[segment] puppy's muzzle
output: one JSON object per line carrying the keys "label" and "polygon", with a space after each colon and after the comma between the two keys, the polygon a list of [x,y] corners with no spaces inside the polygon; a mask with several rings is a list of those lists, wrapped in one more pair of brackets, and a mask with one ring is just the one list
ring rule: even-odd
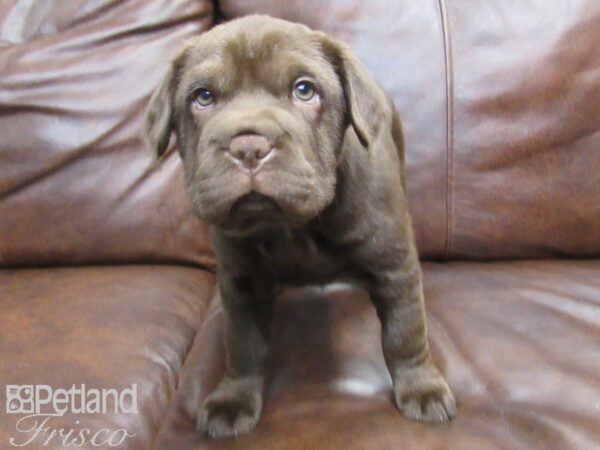
{"label": "puppy's muzzle", "polygon": [[264,136],[257,134],[243,134],[234,137],[230,142],[226,155],[229,159],[233,161],[240,170],[246,174],[253,175],[259,172],[262,168],[267,160],[271,158],[274,153],[272,143]]}

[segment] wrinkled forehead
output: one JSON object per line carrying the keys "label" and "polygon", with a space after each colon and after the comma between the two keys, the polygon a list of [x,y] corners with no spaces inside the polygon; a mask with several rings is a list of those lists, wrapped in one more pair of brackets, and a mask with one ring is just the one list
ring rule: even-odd
{"label": "wrinkled forehead", "polygon": [[335,71],[322,51],[320,43],[308,29],[280,29],[267,27],[257,30],[239,28],[200,38],[189,47],[182,83],[187,86],[203,85],[222,92],[257,87],[277,92],[289,89],[291,83],[298,78],[304,76],[311,77],[328,87],[338,81]]}

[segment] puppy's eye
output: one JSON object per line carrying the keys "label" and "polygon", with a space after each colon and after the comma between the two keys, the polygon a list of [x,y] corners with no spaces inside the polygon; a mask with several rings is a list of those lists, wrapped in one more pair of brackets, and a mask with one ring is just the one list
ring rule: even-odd
{"label": "puppy's eye", "polygon": [[305,80],[299,80],[294,84],[293,91],[293,95],[294,99],[300,102],[313,104],[319,102],[319,96],[316,91],[314,84],[309,81]]}
{"label": "puppy's eye", "polygon": [[214,103],[214,97],[212,93],[209,89],[205,88],[198,88],[194,93],[194,98],[193,102],[195,106],[201,109],[206,108],[210,106]]}

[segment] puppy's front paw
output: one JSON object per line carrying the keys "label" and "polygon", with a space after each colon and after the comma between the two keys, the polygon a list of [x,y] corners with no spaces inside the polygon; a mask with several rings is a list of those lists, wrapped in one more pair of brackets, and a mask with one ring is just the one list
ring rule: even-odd
{"label": "puppy's front paw", "polygon": [[428,362],[420,366],[413,368],[408,368],[396,374],[394,385],[395,401],[398,408],[407,418],[414,420],[433,423],[445,423],[456,415],[456,405],[454,397],[446,381],[433,364]]}
{"label": "puppy's front paw", "polygon": [[230,437],[251,431],[258,421],[262,408],[262,382],[256,378],[249,378],[236,380],[224,379],[216,390],[208,396],[199,411],[197,422],[197,430],[206,434],[212,438]]}

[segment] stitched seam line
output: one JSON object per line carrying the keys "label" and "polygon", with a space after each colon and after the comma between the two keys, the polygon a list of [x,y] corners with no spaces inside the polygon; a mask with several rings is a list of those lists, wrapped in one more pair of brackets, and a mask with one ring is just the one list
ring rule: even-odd
{"label": "stitched seam line", "polygon": [[444,258],[448,259],[452,250],[453,226],[453,149],[454,130],[453,127],[454,120],[453,113],[454,84],[453,75],[453,66],[449,24],[446,5],[446,0],[438,0],[443,37],[446,78],[446,112],[447,116],[446,151],[446,173],[447,177],[446,184],[446,220],[445,241]]}

